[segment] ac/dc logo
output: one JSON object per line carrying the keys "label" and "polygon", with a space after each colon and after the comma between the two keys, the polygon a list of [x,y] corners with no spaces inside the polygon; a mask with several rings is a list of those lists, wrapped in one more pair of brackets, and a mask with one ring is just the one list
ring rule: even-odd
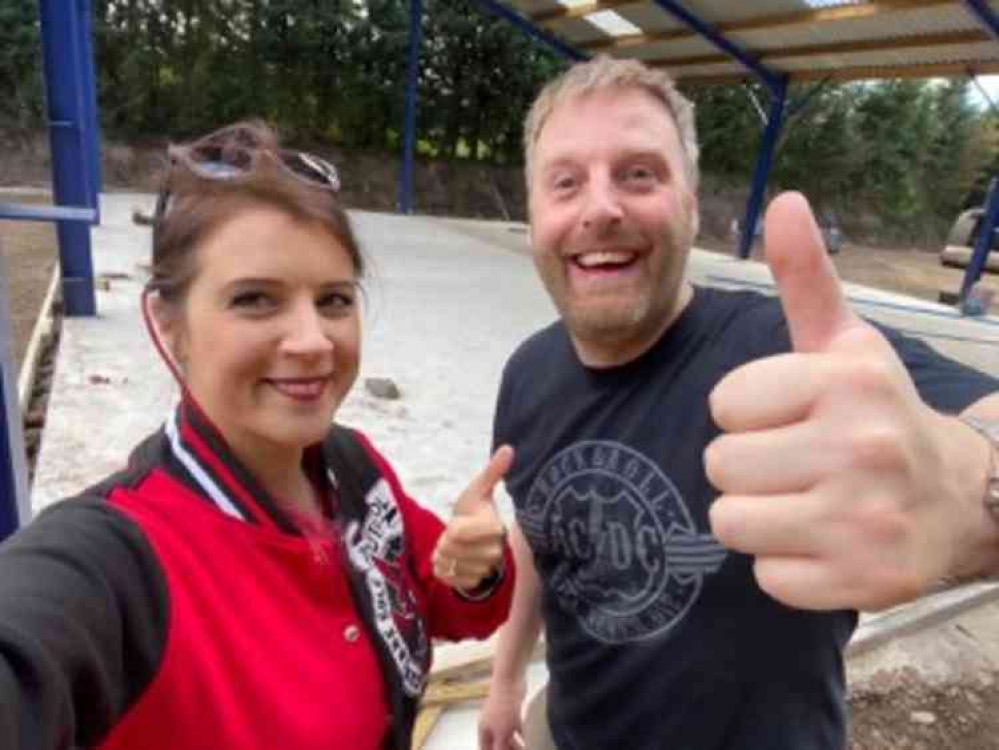
{"label": "ac/dc logo", "polygon": [[522,507],[518,509],[518,519],[561,607],[575,614],[589,634],[602,642],[617,643],[649,638],[666,632],[684,616],[699,595],[705,575],[718,570],[727,553],[710,534],[699,534],[678,491],[657,465],[639,453],[621,444],[601,441],[576,442],[553,457],[538,474]]}

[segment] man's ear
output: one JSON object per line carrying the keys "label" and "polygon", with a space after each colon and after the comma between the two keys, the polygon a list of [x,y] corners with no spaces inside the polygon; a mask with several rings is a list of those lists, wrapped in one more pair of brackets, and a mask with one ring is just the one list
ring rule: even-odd
{"label": "man's ear", "polygon": [[699,207],[699,202],[696,191],[688,191],[685,201],[690,219],[690,243],[693,244],[699,233],[700,224]]}

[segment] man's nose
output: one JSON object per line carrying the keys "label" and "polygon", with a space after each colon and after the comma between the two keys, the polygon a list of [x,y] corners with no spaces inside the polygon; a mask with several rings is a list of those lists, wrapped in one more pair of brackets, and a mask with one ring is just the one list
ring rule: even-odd
{"label": "man's nose", "polygon": [[597,176],[590,180],[587,187],[583,218],[583,224],[586,229],[600,233],[617,226],[622,220],[624,213],[618,190],[609,176]]}

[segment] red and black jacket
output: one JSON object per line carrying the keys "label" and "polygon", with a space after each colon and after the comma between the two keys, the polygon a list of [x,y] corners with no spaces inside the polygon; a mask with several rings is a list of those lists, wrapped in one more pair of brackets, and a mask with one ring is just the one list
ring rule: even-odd
{"label": "red and black jacket", "polygon": [[127,469],[75,498],[52,506],[0,548],[0,746],[6,750],[45,750],[75,747],[116,749],[259,750],[287,747],[305,750],[408,748],[417,704],[430,666],[430,639],[484,638],[504,621],[513,589],[512,560],[507,549],[505,577],[491,597],[473,603],[433,577],[430,557],[443,523],[407,496],[390,466],[361,434],[338,426],[306,456],[338,500],[329,533],[304,533],[234,458],[216,432],[191,407],[182,405],[166,426],[135,449]]}

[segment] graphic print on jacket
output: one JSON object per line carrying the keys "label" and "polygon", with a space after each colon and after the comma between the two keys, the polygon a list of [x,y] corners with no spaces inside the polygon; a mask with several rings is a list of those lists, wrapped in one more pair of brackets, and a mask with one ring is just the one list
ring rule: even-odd
{"label": "graphic print on jacket", "polygon": [[613,441],[581,441],[566,447],[546,463],[531,486],[525,503],[518,509],[517,519],[536,554],[558,559],[548,585],[563,609],[576,615],[586,632],[603,643],[621,643],[655,637],[668,631],[682,619],[699,596],[705,576],[716,572],[725,560],[726,551],[710,533],[699,533],[684,501],[674,485],[658,466],[639,452]]}
{"label": "graphic print on jacket", "polygon": [[361,573],[371,599],[375,625],[399,672],[404,690],[411,696],[420,696],[425,686],[430,654],[429,640],[412,591],[406,584],[403,554],[405,550],[403,518],[387,482],[381,478],[368,492],[366,497],[368,512],[363,522],[351,521],[347,526],[345,538],[351,565]]}

